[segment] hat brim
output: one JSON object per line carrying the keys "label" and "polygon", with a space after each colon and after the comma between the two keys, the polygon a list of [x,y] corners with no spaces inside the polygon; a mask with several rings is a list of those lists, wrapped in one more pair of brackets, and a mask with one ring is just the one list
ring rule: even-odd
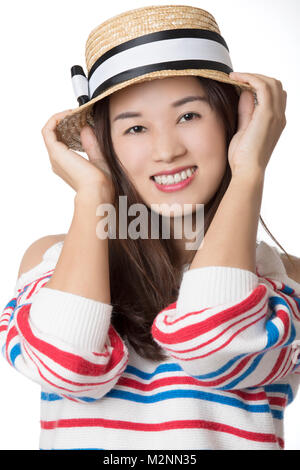
{"label": "hat brim", "polygon": [[255,91],[253,87],[245,83],[230,79],[226,73],[220,72],[213,70],[186,69],[184,70],[162,70],[149,73],[134,78],[113,86],[93,99],[81,106],[74,109],[57,123],[56,130],[57,139],[65,144],[69,148],[76,151],[85,152],[81,144],[80,133],[83,127],[88,124],[94,127],[92,112],[93,105],[97,102],[115,92],[131,85],[155,79],[160,79],[177,76],[186,76],[190,75],[203,77],[234,85],[238,94],[243,90]]}

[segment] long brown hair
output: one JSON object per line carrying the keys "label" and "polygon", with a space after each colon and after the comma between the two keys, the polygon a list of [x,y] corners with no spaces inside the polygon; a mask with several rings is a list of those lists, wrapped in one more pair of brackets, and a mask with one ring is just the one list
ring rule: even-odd
{"label": "long brown hair", "polygon": [[[139,355],[147,359],[158,361],[163,360],[167,357],[162,349],[153,339],[151,333],[151,327],[156,315],[164,308],[177,300],[182,274],[182,266],[172,238],[167,240],[161,237],[161,229],[158,240],[150,237],[133,240],[130,236],[125,239],[108,238],[109,248],[111,302],[113,306],[112,323],[120,335],[127,340]],[[132,204],[143,203],[141,196],[126,175],[126,171],[118,159],[113,147],[110,130],[109,111],[109,95],[93,106],[94,129],[96,137],[102,152],[105,157],[110,170],[115,189],[116,233],[119,233],[118,221],[119,217],[119,196],[127,196],[128,208]],[[217,111],[225,126],[227,150],[231,140],[237,129],[237,113],[239,97],[234,86],[207,78],[197,77],[200,81],[206,92],[211,108]],[[204,217],[204,236],[231,181],[231,171],[228,159],[223,178],[214,196],[205,206]],[[288,255],[270,232],[260,216],[261,223],[278,246]],[[148,227],[150,227],[151,209],[148,213]],[[159,213],[159,228],[163,227],[161,217]],[[129,224],[132,219],[128,216]]]}

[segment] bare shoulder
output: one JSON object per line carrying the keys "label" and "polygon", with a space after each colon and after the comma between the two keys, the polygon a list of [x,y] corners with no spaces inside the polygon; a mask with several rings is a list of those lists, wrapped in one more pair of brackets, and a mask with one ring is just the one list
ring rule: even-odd
{"label": "bare shoulder", "polygon": [[44,254],[46,250],[56,243],[64,240],[66,234],[60,234],[56,235],[48,235],[41,238],[35,241],[29,246],[25,252],[21,261],[20,267],[19,269],[18,278],[24,273],[30,270],[41,262],[43,258],[43,254]]}
{"label": "bare shoulder", "polygon": [[297,257],[288,253],[293,263],[292,264],[284,252],[280,254],[280,255],[284,265],[287,272],[288,277],[294,280],[298,283],[300,283],[300,258]]}

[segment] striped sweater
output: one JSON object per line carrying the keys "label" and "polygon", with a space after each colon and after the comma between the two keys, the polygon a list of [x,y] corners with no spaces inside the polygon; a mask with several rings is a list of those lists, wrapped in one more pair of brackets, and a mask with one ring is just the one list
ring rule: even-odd
{"label": "striped sweater", "polygon": [[151,449],[185,450],[258,449],[279,450],[284,449],[283,409],[294,399],[298,389],[300,370],[297,349],[300,338],[300,284],[289,278],[276,248],[262,241],[257,246],[256,274],[244,269],[218,266],[184,269],[177,301],[157,313],[151,328],[153,339],[167,352],[167,359],[160,362],[145,359],[138,355],[126,340],[120,336],[111,323],[112,305],[70,293],[44,287],[54,270],[64,242],[58,242],[47,250],[40,264],[24,274],[17,280],[14,294],[0,315],[0,345],[5,359],[20,372],[41,386],[41,420],[40,449]]}

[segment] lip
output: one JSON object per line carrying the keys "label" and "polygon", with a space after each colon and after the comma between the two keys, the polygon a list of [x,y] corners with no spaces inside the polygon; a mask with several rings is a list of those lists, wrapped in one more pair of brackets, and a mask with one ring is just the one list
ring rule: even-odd
{"label": "lip", "polygon": [[153,179],[155,175],[156,176],[165,175],[170,175],[178,173],[185,170],[189,168],[193,168],[198,166],[194,165],[189,165],[187,166],[179,167],[175,169],[171,170],[167,170],[163,171],[151,176],[150,178]]}
{"label": "lip", "polygon": [[168,185],[160,185],[158,182],[157,184],[153,178],[153,182],[159,191],[170,193],[171,192],[180,190],[184,188],[190,184],[193,180],[194,179],[197,172],[197,168],[196,170],[191,176],[180,182]]}

